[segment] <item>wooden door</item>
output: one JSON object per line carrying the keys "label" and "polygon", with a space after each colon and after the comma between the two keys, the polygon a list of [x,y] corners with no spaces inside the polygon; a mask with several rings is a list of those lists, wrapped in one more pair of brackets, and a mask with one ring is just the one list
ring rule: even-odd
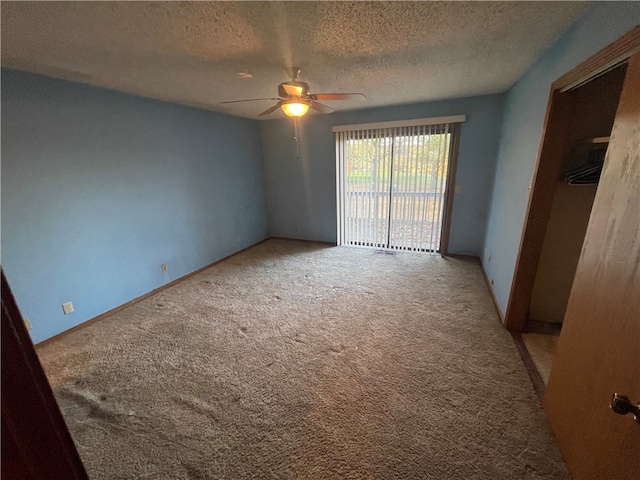
{"label": "wooden door", "polygon": [[1,320],[1,437],[2,447],[1,464],[2,478],[14,480],[88,480],[88,477],[36,354],[9,286],[2,271],[1,280],[2,315]]}
{"label": "wooden door", "polygon": [[623,416],[615,414],[609,407],[613,392],[629,396],[634,403],[640,400],[640,54],[635,54],[630,60],[615,120],[604,168],[593,207],[544,401],[544,407],[561,450],[574,480],[599,479],[623,480],[640,478],[640,426],[631,415]]}

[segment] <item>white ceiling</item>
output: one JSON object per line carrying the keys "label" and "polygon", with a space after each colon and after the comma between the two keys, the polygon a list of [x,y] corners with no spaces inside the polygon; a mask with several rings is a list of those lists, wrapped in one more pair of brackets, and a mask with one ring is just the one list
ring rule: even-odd
{"label": "white ceiling", "polygon": [[[188,105],[253,118],[274,103],[269,101],[220,106],[220,101],[277,96],[277,85],[288,79],[283,69],[295,65],[302,69],[300,79],[310,83],[312,92],[363,92],[367,97],[365,101],[324,102],[337,110],[361,108],[505,92],[587,8],[585,2],[1,2],[2,35],[2,65]],[[250,73],[252,78],[239,78],[239,73]],[[275,118],[283,114],[278,112],[266,118]]]}

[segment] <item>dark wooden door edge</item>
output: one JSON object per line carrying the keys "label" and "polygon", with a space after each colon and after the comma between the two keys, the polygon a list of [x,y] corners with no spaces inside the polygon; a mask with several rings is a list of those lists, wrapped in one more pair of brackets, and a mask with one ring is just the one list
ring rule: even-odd
{"label": "dark wooden door edge", "polygon": [[35,351],[3,271],[1,275],[2,321],[2,366],[1,392],[2,410],[2,477],[14,479],[89,480]]}
{"label": "dark wooden door edge", "polygon": [[561,163],[565,138],[563,126],[568,120],[568,112],[572,107],[574,97],[571,92],[566,90],[599,75],[612,66],[623,62],[640,49],[640,26],[637,26],[624,35],[559,78],[552,84],[546,111],[539,151],[519,248],[510,295],[504,319],[505,326],[509,331],[523,332],[528,315],[536,272],[552,204],[557,176]]}

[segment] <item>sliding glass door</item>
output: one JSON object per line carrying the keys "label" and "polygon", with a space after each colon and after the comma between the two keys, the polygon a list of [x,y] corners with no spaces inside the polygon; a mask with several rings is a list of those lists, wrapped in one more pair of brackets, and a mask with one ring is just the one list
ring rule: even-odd
{"label": "sliding glass door", "polygon": [[352,126],[359,128],[340,127],[336,128],[338,166],[339,244],[367,246],[377,248],[429,252],[440,251],[453,140],[456,129],[453,122],[432,124],[375,126]]}

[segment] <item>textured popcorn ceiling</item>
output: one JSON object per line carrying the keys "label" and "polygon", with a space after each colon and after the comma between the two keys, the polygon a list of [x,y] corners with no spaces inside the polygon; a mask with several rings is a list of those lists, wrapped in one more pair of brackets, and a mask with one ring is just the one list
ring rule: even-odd
{"label": "textured popcorn ceiling", "polygon": [[[2,29],[2,65],[160,99],[253,118],[274,103],[269,101],[220,106],[220,101],[277,96],[277,85],[287,79],[284,69],[295,64],[303,70],[300,79],[310,83],[312,92],[363,92],[367,97],[365,101],[325,102],[336,109],[354,109],[502,92],[508,89],[561,33],[567,29],[588,6],[583,2],[156,2],[1,2]],[[252,78],[240,78],[239,73],[250,73]],[[284,115],[278,112],[266,118]]]}

